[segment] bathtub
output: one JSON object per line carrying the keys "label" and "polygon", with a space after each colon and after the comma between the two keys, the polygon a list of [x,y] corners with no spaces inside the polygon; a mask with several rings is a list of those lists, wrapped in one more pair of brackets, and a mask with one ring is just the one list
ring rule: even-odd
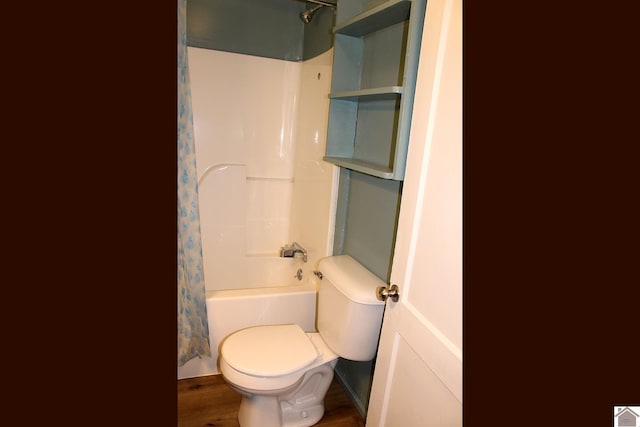
{"label": "bathtub", "polygon": [[299,284],[293,285],[231,290],[206,290],[206,301],[212,358],[194,358],[178,369],[178,379],[189,378],[216,374],[220,374],[217,366],[218,350],[220,343],[226,336],[235,331],[246,327],[273,324],[296,323],[309,333],[315,331],[316,305],[316,283],[314,276]]}

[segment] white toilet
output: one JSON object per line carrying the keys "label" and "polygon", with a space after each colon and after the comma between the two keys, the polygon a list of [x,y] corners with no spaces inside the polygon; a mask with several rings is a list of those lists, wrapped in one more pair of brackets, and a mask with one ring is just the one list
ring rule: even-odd
{"label": "white toilet", "polygon": [[318,291],[317,332],[306,333],[297,325],[293,324],[250,327],[234,332],[221,343],[219,364],[223,377],[229,385],[243,395],[238,416],[240,427],[303,427],[315,425],[324,415],[324,399],[333,377],[333,370],[339,357],[356,361],[370,361],[375,356],[381,327],[384,303],[376,299],[376,288],[386,284],[347,254],[323,258],[317,266],[322,275]]}

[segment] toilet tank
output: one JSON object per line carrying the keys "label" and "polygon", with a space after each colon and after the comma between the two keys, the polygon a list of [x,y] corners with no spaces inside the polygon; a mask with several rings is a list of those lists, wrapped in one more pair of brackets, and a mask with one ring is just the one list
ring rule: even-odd
{"label": "toilet tank", "polygon": [[372,273],[349,255],[340,255],[323,258],[318,265],[318,269],[322,274],[322,278],[319,282],[317,327],[318,331],[328,346],[339,356],[354,361],[368,361],[373,359],[376,353],[381,327],[384,308],[384,302],[377,300],[376,295],[376,287],[381,286],[386,286],[386,283]]}

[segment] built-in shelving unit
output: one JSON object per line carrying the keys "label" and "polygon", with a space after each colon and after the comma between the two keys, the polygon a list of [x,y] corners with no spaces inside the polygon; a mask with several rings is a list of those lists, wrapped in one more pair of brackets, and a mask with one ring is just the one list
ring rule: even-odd
{"label": "built-in shelving unit", "polygon": [[385,179],[403,180],[410,123],[426,0],[339,0],[337,8],[336,26],[332,29],[335,35],[333,77],[331,89],[327,147],[324,159],[337,165]]}

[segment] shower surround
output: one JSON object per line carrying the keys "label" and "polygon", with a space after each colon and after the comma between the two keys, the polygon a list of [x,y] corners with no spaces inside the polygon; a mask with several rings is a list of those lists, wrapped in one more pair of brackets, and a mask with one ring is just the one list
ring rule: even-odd
{"label": "shower surround", "polygon": [[[260,324],[296,322],[311,332],[315,329],[315,285],[313,271],[317,261],[332,252],[338,168],[322,160],[325,148],[333,49],[303,62],[295,62],[189,47],[188,51],[191,83],[204,267],[212,358],[194,359],[178,369],[178,379],[219,373],[216,363],[219,343],[231,331]],[[279,257],[280,247],[297,240],[308,252],[308,261]],[[302,281],[295,278],[298,267],[303,269]]]}
{"label": "shower surround", "polygon": [[[334,167],[323,161],[331,74],[332,49],[302,63],[212,50],[188,47],[193,107],[206,290],[239,289],[297,284],[298,280],[294,276],[298,267],[303,268],[304,275],[310,274],[313,264],[321,257],[330,254],[333,231],[332,219]],[[295,240],[300,242],[309,253],[309,262],[279,258],[279,248]]]}

